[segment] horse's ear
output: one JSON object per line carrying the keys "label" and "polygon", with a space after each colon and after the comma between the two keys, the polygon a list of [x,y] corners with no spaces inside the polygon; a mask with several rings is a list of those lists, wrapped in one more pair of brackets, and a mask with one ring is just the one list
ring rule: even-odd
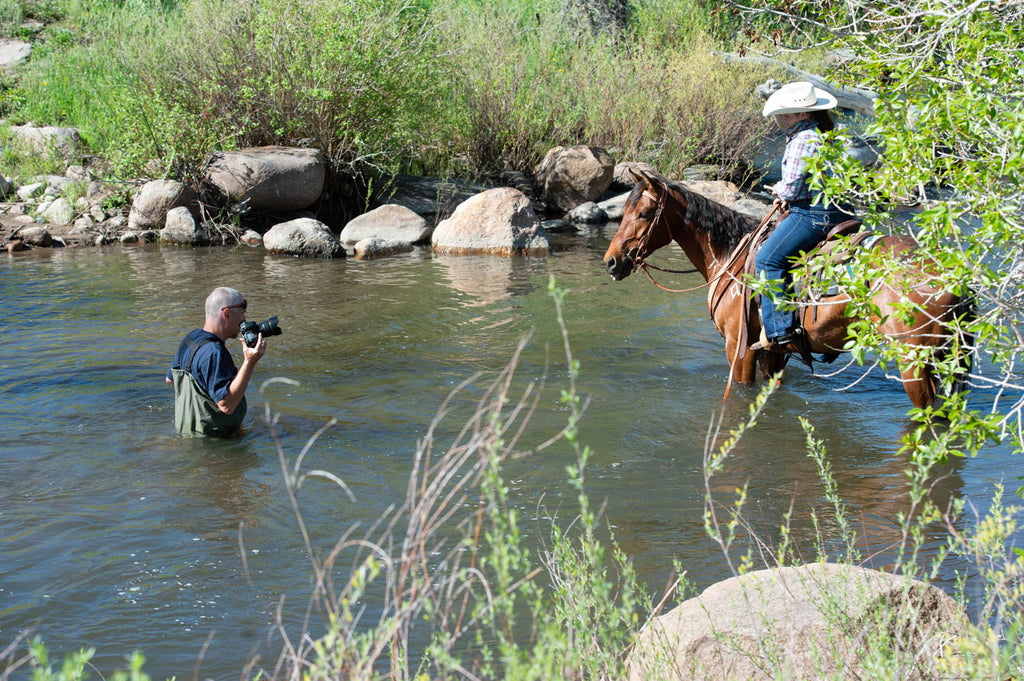
{"label": "horse's ear", "polygon": [[638,172],[632,168],[628,168],[629,172],[637,183],[641,183],[648,189],[652,188],[652,184],[650,176],[642,170]]}

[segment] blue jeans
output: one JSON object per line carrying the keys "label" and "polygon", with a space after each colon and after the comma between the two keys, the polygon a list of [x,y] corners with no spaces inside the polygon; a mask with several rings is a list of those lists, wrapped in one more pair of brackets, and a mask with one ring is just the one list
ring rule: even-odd
{"label": "blue jeans", "polygon": [[809,250],[825,239],[830,227],[850,218],[848,214],[834,208],[827,210],[819,206],[811,206],[805,203],[790,204],[789,214],[772,232],[757,253],[755,262],[757,272],[776,284],[781,284],[780,288],[773,287],[773,291],[780,290],[779,294],[761,296],[761,312],[766,335],[769,339],[776,338],[796,329],[799,325],[796,310],[780,310],[777,303],[790,297],[790,271],[792,257]]}

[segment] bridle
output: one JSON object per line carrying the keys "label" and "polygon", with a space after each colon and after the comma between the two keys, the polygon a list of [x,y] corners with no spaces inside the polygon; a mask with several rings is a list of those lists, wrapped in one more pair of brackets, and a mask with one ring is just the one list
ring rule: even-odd
{"label": "bridle", "polygon": [[[666,273],[679,274],[700,273],[699,269],[676,270],[659,267],[649,263],[638,254],[645,250],[651,233],[662,216],[668,193],[666,189],[657,197],[647,188],[641,194],[656,202],[656,210],[654,216],[648,223],[648,228],[641,237],[638,244],[626,254],[633,262],[633,272],[641,268],[654,285],[667,292],[678,293],[692,292],[706,287],[717,286],[720,279],[726,276],[731,279],[737,279],[730,271],[742,253],[749,245],[749,237],[740,242],[726,260],[724,265],[720,265],[718,275],[697,286],[683,289],[670,289],[660,284],[651,273],[651,269]],[[772,208],[762,219],[758,227],[749,234],[756,235],[761,232],[780,208],[780,204],[774,203]],[[670,224],[665,224],[670,241],[675,240]]]}
{"label": "bridle", "polygon": [[[676,270],[664,268],[648,263],[639,253],[645,251],[651,232],[662,216],[666,201],[668,192],[663,190],[660,196],[656,196],[648,189],[644,189],[642,195],[656,202],[656,208],[654,216],[648,223],[648,228],[641,237],[637,246],[630,250],[627,255],[633,262],[633,272],[641,268],[654,285],[667,292],[679,293],[693,291],[707,286],[708,282],[692,288],[676,290],[667,288],[656,281],[650,272],[650,268],[664,273],[681,274],[689,274],[701,272],[697,268],[682,270]],[[670,225],[666,224],[665,226],[669,234],[670,241],[674,239]]]}

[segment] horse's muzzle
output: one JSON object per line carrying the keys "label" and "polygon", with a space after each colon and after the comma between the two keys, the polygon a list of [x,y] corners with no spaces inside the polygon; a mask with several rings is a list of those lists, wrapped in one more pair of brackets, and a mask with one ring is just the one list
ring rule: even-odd
{"label": "horse's muzzle", "polygon": [[614,281],[619,281],[629,276],[635,267],[634,259],[628,255],[618,258],[612,256],[608,256],[605,261],[606,268]]}

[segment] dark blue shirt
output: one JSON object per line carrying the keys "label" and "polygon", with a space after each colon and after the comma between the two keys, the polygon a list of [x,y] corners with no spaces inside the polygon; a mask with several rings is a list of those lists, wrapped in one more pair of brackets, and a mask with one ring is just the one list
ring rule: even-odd
{"label": "dark blue shirt", "polygon": [[[194,377],[201,388],[216,402],[221,401],[226,395],[229,385],[238,372],[230,353],[222,340],[215,335],[200,328],[189,333],[179,346],[172,368],[183,368]],[[183,367],[182,364],[189,350],[188,339],[202,344],[195,353],[189,367]],[[170,369],[166,376],[171,379]]]}

